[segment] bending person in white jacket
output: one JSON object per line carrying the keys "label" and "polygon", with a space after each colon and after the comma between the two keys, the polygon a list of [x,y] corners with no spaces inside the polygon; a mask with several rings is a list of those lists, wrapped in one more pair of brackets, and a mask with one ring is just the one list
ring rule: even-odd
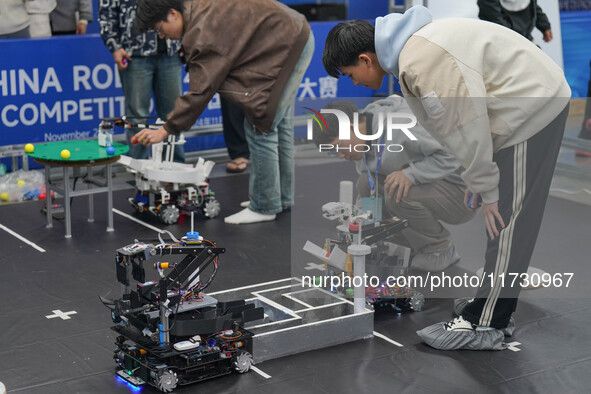
{"label": "bending person in white jacket", "polygon": [[474,208],[481,199],[485,227],[489,238],[485,255],[484,273],[494,275],[495,280],[483,282],[474,299],[458,310],[460,316],[447,323],[439,323],[417,332],[426,343],[438,349],[505,349],[504,333],[516,308],[520,287],[519,281],[508,284],[500,278],[526,274],[538,235],[564,131],[571,92],[562,71],[550,58],[524,37],[499,25],[472,19],[452,18],[433,21],[429,9],[416,5],[403,14],[392,14],[376,19],[375,27],[366,21],[343,22],[333,28],[327,37],[323,60],[327,72],[334,77],[349,76],[354,83],[377,89],[381,87],[384,76],[391,74],[398,78],[402,91],[418,121],[451,153],[456,157],[465,169],[461,175],[467,186],[465,201]]}
{"label": "bending person in white jacket", "polygon": [[[358,176],[357,187],[359,196],[363,198],[383,197],[385,207],[390,215],[407,220],[409,226],[402,233],[412,251],[411,267],[432,272],[442,271],[460,260],[450,232],[441,222],[452,224],[465,223],[474,217],[475,211],[465,207],[463,202],[465,185],[460,176],[461,167],[458,161],[448,153],[418,124],[409,130],[418,140],[411,140],[401,132],[393,133],[392,139],[383,144],[373,141],[362,140],[353,133],[349,140],[339,140],[339,123],[336,115],[322,112],[327,125],[326,131],[313,122],[313,139],[323,152],[336,152],[339,158],[355,161]],[[391,96],[371,103],[361,111],[351,101],[341,101],[328,104],[325,109],[342,111],[351,121],[358,112],[358,131],[364,135],[376,135],[377,131],[386,129],[387,114],[402,113],[412,114],[404,99],[399,96]],[[369,146],[371,150],[364,152]]]}

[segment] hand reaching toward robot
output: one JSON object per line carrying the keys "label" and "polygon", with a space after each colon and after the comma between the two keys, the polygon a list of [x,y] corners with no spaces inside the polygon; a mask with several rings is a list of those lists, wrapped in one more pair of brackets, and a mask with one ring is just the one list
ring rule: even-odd
{"label": "hand reaching toward robot", "polygon": [[142,130],[133,136],[131,139],[132,144],[140,143],[148,147],[152,145],[160,142],[167,138],[169,134],[164,128],[163,126],[158,129],[151,129],[147,128]]}

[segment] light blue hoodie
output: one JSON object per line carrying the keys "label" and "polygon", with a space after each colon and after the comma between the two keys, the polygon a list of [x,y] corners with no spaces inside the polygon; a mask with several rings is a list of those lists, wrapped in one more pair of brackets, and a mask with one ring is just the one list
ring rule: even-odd
{"label": "light blue hoodie", "polygon": [[429,10],[422,6],[413,6],[403,14],[395,13],[390,14],[384,17],[377,17],[375,24],[375,43],[376,53],[379,62],[382,69],[398,78],[399,74],[399,55],[407,41],[414,33],[424,26],[432,21],[432,16]]}

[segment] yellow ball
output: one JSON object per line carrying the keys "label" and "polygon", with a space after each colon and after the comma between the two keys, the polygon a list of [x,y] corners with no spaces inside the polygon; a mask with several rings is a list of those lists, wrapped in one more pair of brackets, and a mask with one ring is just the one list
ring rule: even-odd
{"label": "yellow ball", "polygon": [[70,155],[70,151],[66,149],[65,149],[61,151],[61,155],[60,153],[62,159],[69,159],[71,154]]}
{"label": "yellow ball", "polygon": [[8,201],[10,197],[9,194],[10,193],[4,192],[0,194],[0,196],[1,200],[6,201]]}
{"label": "yellow ball", "polygon": [[33,144],[29,143],[28,142],[25,146],[25,152],[29,153],[33,153],[35,148]]}
{"label": "yellow ball", "polygon": [[17,181],[17,184],[18,188],[22,188],[25,184],[25,181],[21,179]]}

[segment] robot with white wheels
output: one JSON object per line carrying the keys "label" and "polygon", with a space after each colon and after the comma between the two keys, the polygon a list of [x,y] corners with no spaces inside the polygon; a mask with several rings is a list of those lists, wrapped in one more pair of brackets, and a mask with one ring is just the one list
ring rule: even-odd
{"label": "robot with white wheels", "polygon": [[[131,204],[139,213],[148,212],[159,218],[163,223],[170,224],[176,223],[181,213],[185,212],[189,213],[199,211],[207,218],[214,218],[219,214],[221,207],[209,185],[209,175],[215,163],[200,158],[195,165],[172,162],[174,145],[186,143],[182,134],[178,142],[175,136],[169,136],[167,141],[152,145],[152,159],[136,159],[126,156],[121,156],[119,162],[135,173],[135,196],[128,199]],[[163,161],[162,154],[166,146],[166,150]]]}

